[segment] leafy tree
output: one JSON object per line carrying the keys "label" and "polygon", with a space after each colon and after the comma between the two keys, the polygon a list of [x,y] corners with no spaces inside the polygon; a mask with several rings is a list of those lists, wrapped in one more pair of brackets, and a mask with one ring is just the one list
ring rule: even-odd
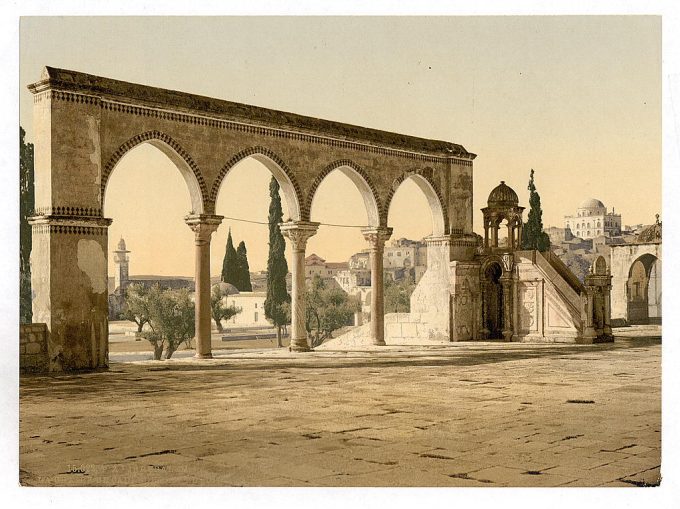
{"label": "leafy tree", "polygon": [[252,287],[249,270],[249,264],[247,258],[247,250],[244,241],[241,241],[236,251],[237,267],[239,276],[237,285],[234,285],[241,291],[248,292],[252,292]]}
{"label": "leafy tree", "polygon": [[283,304],[290,302],[290,296],[287,291],[286,282],[286,276],[289,271],[285,257],[285,241],[278,225],[282,222],[283,215],[279,190],[279,185],[276,179],[272,177],[269,188],[270,194],[270,201],[268,222],[269,226],[269,251],[267,267],[267,287],[265,305],[265,317],[277,327],[277,346],[282,347],[281,328],[289,321],[289,314]]}
{"label": "leafy tree", "polygon": [[126,320],[134,321],[138,327],[137,332],[140,333],[143,331],[143,327],[149,320],[149,289],[141,284],[130,284],[125,290],[125,305],[121,317]]}
{"label": "leafy tree", "polygon": [[223,282],[232,284],[238,288],[238,280],[239,276],[238,271],[238,263],[237,254],[233,244],[231,229],[229,230],[225,253],[223,260],[223,265],[221,279]]}
{"label": "leafy tree", "polygon": [[32,307],[30,257],[32,246],[32,236],[31,227],[27,220],[33,212],[35,202],[34,193],[34,144],[25,142],[25,130],[20,126],[20,319],[21,323],[30,323],[32,319]]}
{"label": "leafy tree", "polygon": [[229,292],[218,285],[213,285],[211,292],[211,314],[214,321],[219,332],[223,333],[223,328],[221,320],[228,320],[242,311],[242,309],[235,306],[234,305],[228,306],[225,301],[225,297],[229,295]]}
{"label": "leafy tree", "polygon": [[543,252],[550,250],[550,239],[547,233],[543,232],[542,213],[540,197],[536,189],[534,182],[534,170],[531,169],[528,188],[530,192],[530,208],[527,222],[523,225],[522,238],[522,245],[523,249],[532,250],[537,250]]}
{"label": "leafy tree", "polygon": [[319,345],[328,338],[332,337],[332,332],[348,324],[353,317],[354,313],[360,310],[360,302],[358,298],[349,295],[340,288],[334,285],[327,285],[319,275],[314,275],[307,296],[305,314],[305,326],[313,348]]}
{"label": "leafy tree", "polygon": [[189,346],[195,332],[194,304],[187,289],[171,290],[163,289],[158,285],[154,285],[149,291],[148,295],[149,307],[149,330],[143,331],[142,336],[154,346],[154,359],[160,361],[164,348],[166,352],[165,357],[168,360],[183,342]]}
{"label": "leafy tree", "polygon": [[385,312],[405,313],[410,311],[410,297],[415,287],[415,282],[410,274],[400,281],[394,281],[390,276],[384,275],[384,302]]}

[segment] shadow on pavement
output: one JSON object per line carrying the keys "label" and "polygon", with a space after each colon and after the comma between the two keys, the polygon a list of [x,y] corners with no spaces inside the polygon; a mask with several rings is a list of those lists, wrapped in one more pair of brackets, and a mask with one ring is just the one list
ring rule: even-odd
{"label": "shadow on pavement", "polygon": [[[174,387],[183,387],[180,378],[183,372],[205,372],[206,383],[215,381],[214,376],[219,375],[221,383],[229,383],[229,379],[220,375],[230,372],[245,371],[280,372],[287,369],[309,370],[355,368],[444,367],[471,366],[529,359],[555,358],[579,360],[590,360],[587,355],[617,350],[640,349],[661,345],[661,337],[656,335],[631,338],[617,338],[614,343],[587,345],[558,345],[552,346],[515,343],[502,343],[491,348],[467,343],[464,348],[456,347],[426,348],[411,347],[409,351],[376,351],[350,352],[337,356],[312,357],[307,354],[301,354],[300,360],[290,358],[260,357],[217,358],[219,363],[179,363],[159,361],[147,364],[112,363],[111,369],[90,373],[43,375],[21,375],[20,387],[22,396],[58,398],[63,397],[76,397],[84,392],[119,391],[121,395],[138,395],[156,392],[168,393],[193,392],[196,386],[183,390]],[[158,376],[172,378],[167,386],[158,386]],[[157,372],[164,372],[156,377],[152,374]]]}

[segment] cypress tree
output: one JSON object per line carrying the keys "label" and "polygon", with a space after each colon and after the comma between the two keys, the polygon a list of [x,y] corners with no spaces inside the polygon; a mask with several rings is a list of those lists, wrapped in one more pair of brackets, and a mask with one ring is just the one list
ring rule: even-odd
{"label": "cypress tree", "polygon": [[27,219],[33,212],[35,200],[34,195],[34,144],[25,142],[25,130],[20,126],[20,323],[28,323],[32,322],[32,300],[30,258],[32,247],[32,236],[31,227],[28,223]]}
{"label": "cypress tree", "polygon": [[289,271],[285,257],[285,241],[278,225],[282,222],[283,215],[278,183],[273,176],[269,187],[270,193],[270,201],[268,222],[269,226],[269,250],[267,268],[267,288],[265,305],[265,315],[277,328],[277,346],[282,346],[281,337],[281,328],[286,322],[286,313],[281,304],[291,301],[286,286],[286,276]]}
{"label": "cypress tree", "polygon": [[238,288],[238,263],[237,254],[233,244],[231,229],[229,229],[228,237],[224,256],[221,280],[226,283],[230,283]]}
{"label": "cypress tree", "polygon": [[550,250],[550,238],[543,230],[541,202],[534,181],[534,170],[531,169],[528,189],[530,192],[530,197],[529,201],[530,205],[527,222],[524,224],[522,234],[522,248],[528,250],[537,250],[543,252]]}
{"label": "cypress tree", "polygon": [[237,256],[238,270],[239,275],[237,288],[241,291],[250,292],[252,291],[252,286],[249,271],[249,264],[247,258],[247,250],[244,241],[240,241],[236,252]]}

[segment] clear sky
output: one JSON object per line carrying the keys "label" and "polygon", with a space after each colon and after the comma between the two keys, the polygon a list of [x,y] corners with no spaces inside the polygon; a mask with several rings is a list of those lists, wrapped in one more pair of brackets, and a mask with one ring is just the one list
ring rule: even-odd
{"label": "clear sky", "polygon": [[[562,225],[562,216],[573,213],[581,201],[594,196],[623,215],[623,224],[650,223],[661,209],[661,18],[648,16],[552,17],[323,18],[279,17],[224,18],[22,18],[20,34],[21,123],[32,142],[31,95],[24,86],[38,79],[43,66],[47,65],[428,138],[452,141],[475,153],[475,230],[481,234],[481,212],[489,192],[502,179],[518,192],[521,204],[528,207],[527,175],[533,167],[543,205],[544,225]],[[153,148],[141,146],[129,153],[115,170],[107,191],[105,214],[115,220],[110,230],[110,250],[122,234],[132,252],[131,274],[193,275],[193,235],[181,219],[190,208],[185,184],[172,164]],[[258,162],[244,161],[227,177],[218,200],[217,214],[266,222],[269,173]],[[344,176],[333,173],[322,185],[312,210],[313,221],[364,225],[366,216],[359,193]],[[417,187],[406,184],[399,190],[388,219],[396,237],[420,238],[432,231],[428,205]],[[212,239],[213,275],[218,274],[229,226],[236,240],[246,240],[252,271],[266,267],[267,227],[226,220]],[[309,242],[308,253],[314,252],[331,261],[341,261],[367,245],[357,229],[323,228]]]}

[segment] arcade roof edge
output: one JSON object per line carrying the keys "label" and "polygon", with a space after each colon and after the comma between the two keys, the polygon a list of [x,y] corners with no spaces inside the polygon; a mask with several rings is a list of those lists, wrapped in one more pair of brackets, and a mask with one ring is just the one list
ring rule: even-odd
{"label": "arcade roof edge", "polygon": [[43,71],[42,79],[29,85],[28,89],[34,94],[53,89],[78,93],[93,94],[105,99],[134,101],[133,105],[161,108],[174,107],[180,111],[213,116],[230,121],[252,123],[265,127],[298,130],[309,134],[336,137],[347,141],[377,144],[389,148],[405,150],[436,156],[473,160],[477,155],[467,151],[462,145],[438,140],[427,139],[312,117],[240,103],[177,91],[122,81],[75,71],[46,66]]}

